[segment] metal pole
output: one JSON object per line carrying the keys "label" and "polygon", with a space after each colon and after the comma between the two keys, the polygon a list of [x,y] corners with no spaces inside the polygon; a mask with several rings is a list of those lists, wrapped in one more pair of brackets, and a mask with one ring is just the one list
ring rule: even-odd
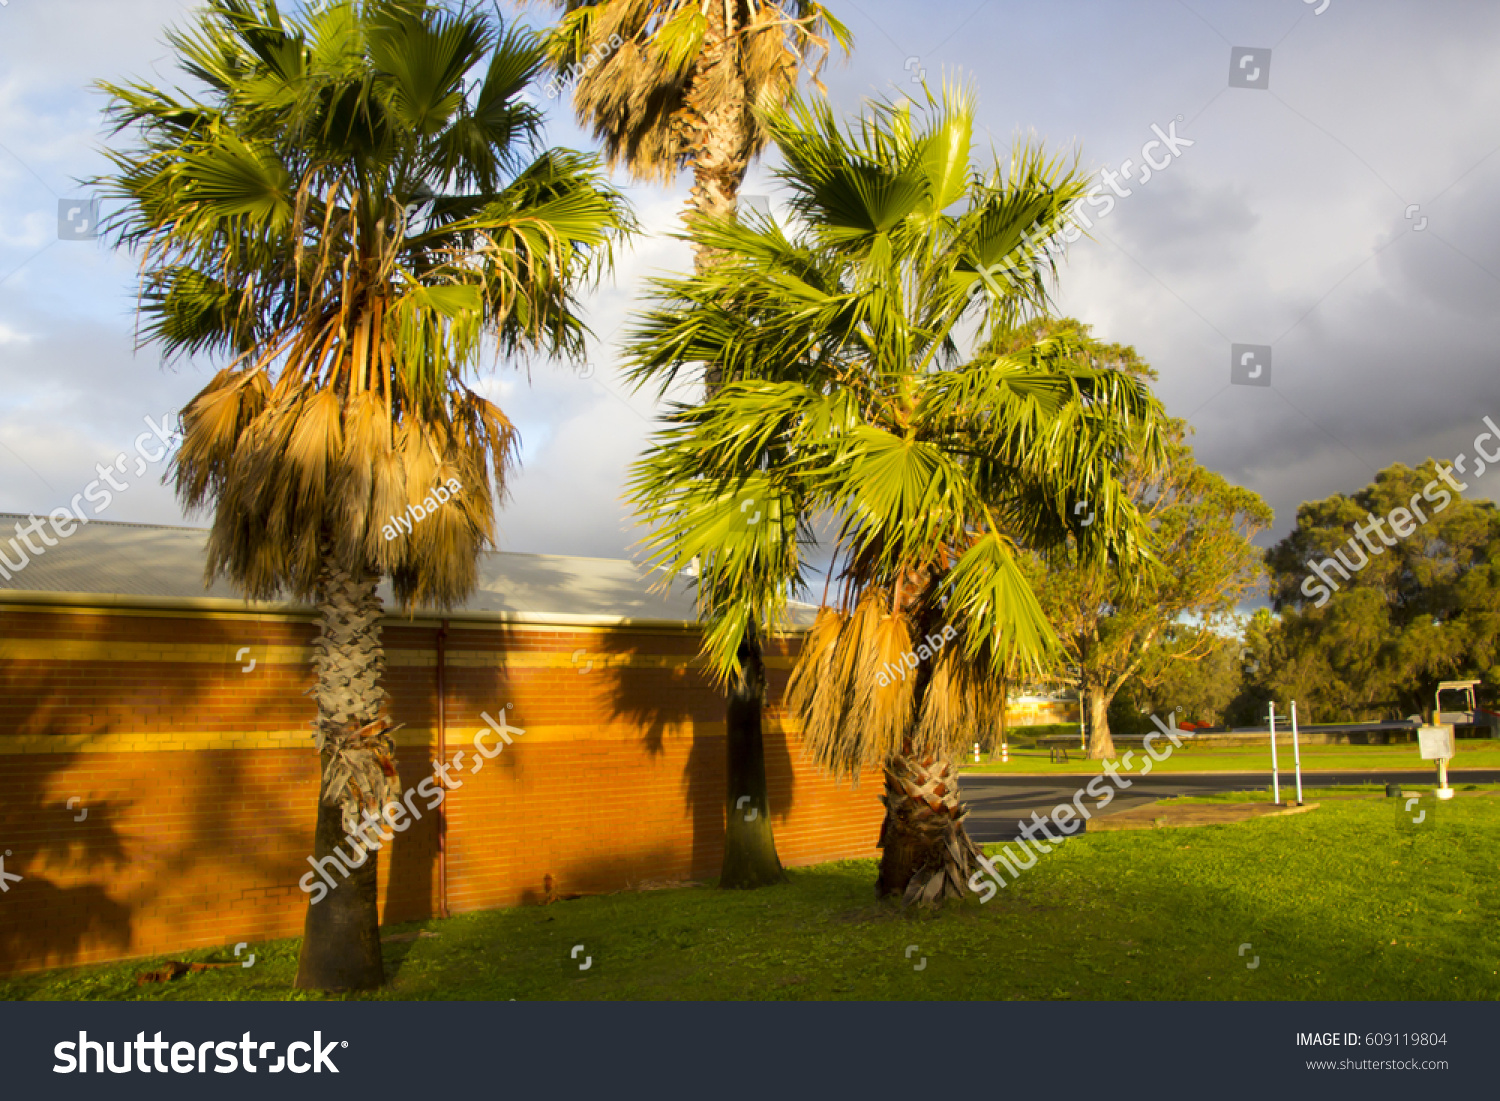
{"label": "metal pole", "polygon": [[1087,753],[1088,745],[1088,739],[1085,714],[1085,693],[1080,685],[1079,694],[1080,730],[1081,748],[1084,753]]}
{"label": "metal pole", "polygon": [[1303,804],[1303,795],[1300,768],[1300,753],[1298,731],[1297,709],[1296,702],[1292,700],[1291,705],[1292,735],[1293,739],[1295,769],[1296,775],[1296,801],[1299,806]]}
{"label": "metal pole", "polygon": [[1279,794],[1279,776],[1277,758],[1274,701],[1270,704],[1269,713],[1270,736],[1271,742],[1271,752],[1273,775],[1273,802],[1279,806],[1280,801]]}

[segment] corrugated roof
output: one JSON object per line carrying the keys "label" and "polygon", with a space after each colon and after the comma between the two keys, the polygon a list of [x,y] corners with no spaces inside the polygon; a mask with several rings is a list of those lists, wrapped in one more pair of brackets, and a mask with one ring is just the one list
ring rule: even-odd
{"label": "corrugated roof", "polygon": [[[203,586],[207,529],[99,521],[91,521],[58,540],[49,523],[41,527],[57,545],[46,547],[9,580],[0,575],[0,599],[39,603],[97,597],[100,604],[157,606],[198,605],[207,600],[246,609],[247,605],[224,580]],[[669,593],[654,590],[645,570],[626,560],[487,551],[480,557],[478,587],[462,608],[447,613],[418,608],[416,615],[591,622],[603,620],[684,624],[696,619],[691,598],[680,584]],[[0,513],[0,550],[12,563],[18,559],[11,535],[17,523],[28,523],[30,517]],[[288,603],[248,604],[256,610],[309,610],[306,606]],[[382,585],[382,597],[394,612],[389,585]],[[31,535],[35,545],[45,542],[37,535]]]}

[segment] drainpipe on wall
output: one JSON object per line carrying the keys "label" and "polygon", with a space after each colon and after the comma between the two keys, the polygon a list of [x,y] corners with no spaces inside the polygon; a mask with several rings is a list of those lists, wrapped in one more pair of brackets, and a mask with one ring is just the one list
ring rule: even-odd
{"label": "drainpipe on wall", "polygon": [[[442,619],[436,638],[436,670],[438,761],[446,761],[446,718],[445,649],[448,630],[448,619]],[[438,876],[438,918],[449,917],[446,868],[446,833],[447,819],[446,801],[439,806],[437,848]]]}

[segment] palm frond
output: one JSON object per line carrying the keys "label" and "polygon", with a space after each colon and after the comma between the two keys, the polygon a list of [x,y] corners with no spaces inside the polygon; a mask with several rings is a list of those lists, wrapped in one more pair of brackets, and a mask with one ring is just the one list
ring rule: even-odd
{"label": "palm frond", "polygon": [[[209,353],[230,361],[183,413],[186,438],[173,466],[179,498],[192,510],[214,508],[208,575],[229,577],[249,595],[312,595],[318,585],[320,548],[332,547],[349,575],[388,574],[400,600],[453,605],[473,586],[475,554],[492,538],[494,511],[517,453],[515,426],[470,388],[486,356],[581,355],[585,333],[577,296],[611,268],[613,243],[634,225],[622,199],[590,156],[538,148],[540,113],[519,97],[545,62],[541,41],[524,29],[504,27],[477,5],[451,7],[428,0],[330,0],[285,16],[271,0],[209,0],[188,28],[168,35],[184,70],[207,90],[200,100],[140,83],[102,85],[116,131],[134,136],[109,152],[113,170],[94,184],[122,204],[107,230],[140,257],[141,339],[172,355]],[[421,529],[392,536],[393,519],[451,478],[464,488]]]}
{"label": "palm frond", "polygon": [[[765,117],[783,158],[793,220],[700,218],[688,230],[694,246],[712,251],[715,261],[688,277],[658,280],[627,347],[636,384],[665,386],[714,367],[723,380],[704,404],[675,408],[632,473],[630,496],[649,532],[644,542],[652,562],[667,578],[689,574],[696,584],[709,666],[722,677],[734,676],[740,640],[781,626],[790,598],[803,595],[809,557],[830,559],[828,588],[789,685],[789,705],[821,764],[847,774],[909,753],[948,752],[1003,711],[1003,683],[1051,661],[1059,645],[1020,563],[1026,548],[1071,546],[1083,557],[1140,566],[1150,561],[1151,534],[1119,480],[1127,463],[1150,462],[1161,452],[1160,407],[1142,382],[1108,366],[1083,332],[1024,340],[1017,320],[1042,304],[1051,258],[1044,242],[1084,185],[1074,172],[1029,143],[983,172],[972,167],[973,93],[954,84],[921,108],[908,101],[880,105],[846,127],[823,102],[795,99]],[[995,296],[974,293],[984,267],[1003,258],[1022,274]],[[736,521],[738,503],[770,501],[776,522],[752,534]],[[1094,511],[1090,525],[1077,523],[1079,501]],[[816,532],[831,533],[827,547],[809,548]]]}

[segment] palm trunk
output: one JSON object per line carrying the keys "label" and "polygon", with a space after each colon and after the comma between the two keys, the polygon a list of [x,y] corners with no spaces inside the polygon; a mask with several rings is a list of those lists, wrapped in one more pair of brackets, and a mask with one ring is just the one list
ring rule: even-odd
{"label": "palm trunk", "polygon": [[[726,834],[720,888],[750,888],[784,881],[785,875],[775,847],[766,783],[763,742],[764,668],[760,640],[751,632],[741,644],[739,657],[746,674],[731,684],[726,701]],[[692,153],[694,181],[689,202],[689,217],[731,218],[737,211],[739,189],[750,161],[750,121],[748,101],[724,7],[711,4],[702,53],[683,119]],[[708,364],[705,373],[706,398],[711,400],[725,381],[719,364]],[[695,270],[701,273],[714,261],[712,251],[695,243]]]}
{"label": "palm trunk", "polygon": [[741,644],[739,656],[745,673],[730,686],[727,711],[726,826],[724,859],[719,886],[723,888],[753,888],[785,881],[786,877],[777,853],[770,818],[763,745],[762,714],[765,689],[764,667],[759,644],[752,630]]}
{"label": "palm trunk", "polygon": [[908,755],[896,756],[885,770],[885,792],[882,801],[887,809],[878,844],[883,850],[877,887],[878,897],[900,896],[904,902],[931,905],[945,898],[964,898],[967,882],[976,868],[980,851],[968,836],[961,822],[968,810],[960,801],[956,770],[950,758],[932,755],[920,760]]}
{"label": "palm trunk", "polygon": [[311,692],[317,702],[316,735],[323,771],[313,855],[336,885],[308,908],[295,985],[299,989],[358,990],[378,988],[384,980],[378,928],[378,834],[367,828],[362,838],[358,830],[367,813],[374,817],[400,793],[393,760],[394,744],[380,710],[386,694],[380,684],[384,665],[380,637],[381,606],[377,578],[357,576],[335,566],[325,565],[319,587],[319,636],[314,644],[317,681]]}
{"label": "palm trunk", "polygon": [[[969,810],[960,802],[957,768],[946,754],[930,754],[918,760],[909,740],[885,768],[885,792],[881,800],[886,809],[878,844],[883,851],[877,884],[877,897],[900,896],[904,904],[934,905],[944,899],[962,899],[980,853],[961,823]],[[930,587],[935,579],[924,572],[908,576],[905,588],[911,599],[904,609],[917,615],[917,637],[931,632],[930,614],[915,613],[917,608],[932,608]],[[918,668],[913,691],[912,716],[921,716],[932,679],[932,662],[925,662]],[[925,591],[929,600],[917,599]]]}
{"label": "palm trunk", "polygon": [[[689,215],[728,219],[736,214],[740,187],[749,165],[751,145],[751,114],[744,79],[740,71],[733,35],[723,5],[710,5],[701,55],[679,124],[685,128],[686,145],[692,150],[693,184],[689,201]],[[701,273],[712,261],[712,250],[695,242],[695,270]],[[722,378],[716,365],[710,365],[707,380],[710,397]]]}
{"label": "palm trunk", "polygon": [[1089,733],[1088,742],[1088,758],[1097,760],[1114,758],[1116,754],[1109,726],[1107,713],[1111,699],[1099,686],[1085,686],[1079,706],[1087,708]]}

